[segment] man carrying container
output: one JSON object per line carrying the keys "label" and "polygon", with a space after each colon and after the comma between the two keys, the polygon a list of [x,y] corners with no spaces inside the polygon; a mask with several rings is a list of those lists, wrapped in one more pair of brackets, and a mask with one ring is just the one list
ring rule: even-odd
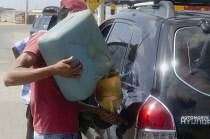
{"label": "man carrying container", "polygon": [[[31,113],[33,117],[34,135],[34,139],[76,139],[79,125],[78,117],[79,115],[79,111],[89,110],[97,114],[104,120],[112,124],[116,124],[116,117],[115,113],[108,114],[103,108],[91,106],[90,108],[85,104],[81,102],[75,101],[69,101],[65,99],[60,90],[53,77],[55,75],[59,75],[68,78],[82,78],[81,72],[84,70],[83,65],[80,60],[73,62],[74,56],[60,61],[53,65],[47,66],[40,52],[37,41],[45,32],[39,32],[31,37],[27,43],[25,48],[22,54],[16,59],[14,63],[5,75],[4,80],[5,86],[10,86],[27,84],[31,83],[31,97],[30,101],[31,107]],[[58,20],[62,20],[64,18],[69,14],[87,9],[86,3],[80,0],[62,0],[60,10],[58,16]]]}

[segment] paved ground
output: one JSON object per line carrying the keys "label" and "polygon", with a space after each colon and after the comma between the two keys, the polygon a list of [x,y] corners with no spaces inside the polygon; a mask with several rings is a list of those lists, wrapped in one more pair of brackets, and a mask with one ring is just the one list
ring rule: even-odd
{"label": "paved ground", "polygon": [[18,24],[8,22],[4,22],[0,21],[0,25],[16,25]]}
{"label": "paved ground", "polygon": [[23,139],[25,138],[26,126],[26,121],[25,114],[26,106],[19,96],[21,88],[21,86],[9,87],[5,87],[3,83],[3,77],[5,73],[11,65],[14,60],[14,58],[11,49],[14,43],[24,38],[29,35],[30,25],[14,25],[10,23],[0,23],[0,31],[1,29],[0,38],[0,139]]}

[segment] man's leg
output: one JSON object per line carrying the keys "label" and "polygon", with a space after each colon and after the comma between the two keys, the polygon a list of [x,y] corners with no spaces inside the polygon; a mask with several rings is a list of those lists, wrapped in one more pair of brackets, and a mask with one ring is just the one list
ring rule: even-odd
{"label": "man's leg", "polygon": [[27,124],[27,128],[26,139],[34,139],[34,133],[33,122],[33,118],[31,114],[30,105],[30,103],[27,108],[26,115],[27,120],[28,118]]}

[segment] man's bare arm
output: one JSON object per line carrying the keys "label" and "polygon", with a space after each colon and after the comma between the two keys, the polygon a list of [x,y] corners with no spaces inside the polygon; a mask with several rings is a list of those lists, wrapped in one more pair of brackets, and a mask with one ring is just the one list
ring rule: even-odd
{"label": "man's bare arm", "polygon": [[34,69],[30,68],[37,60],[36,55],[32,54],[34,53],[27,52],[22,54],[15,60],[15,61],[11,68],[9,69],[4,78],[4,82],[5,86],[10,86],[27,84],[33,82],[49,77],[54,75],[58,75],[69,78],[81,78],[81,75],[79,74],[83,69],[83,65],[80,61],[72,62],[73,57],[71,57],[67,59],[62,60],[57,63],[53,65],[41,68]]}
{"label": "man's bare arm", "polygon": [[12,51],[14,55],[15,59],[17,59],[20,55],[16,48],[14,47],[12,47]]}

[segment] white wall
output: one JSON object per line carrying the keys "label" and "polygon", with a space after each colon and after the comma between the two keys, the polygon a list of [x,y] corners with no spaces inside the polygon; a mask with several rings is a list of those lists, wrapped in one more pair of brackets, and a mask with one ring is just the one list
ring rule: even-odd
{"label": "white wall", "polygon": [[9,11],[5,10],[4,11],[0,11],[0,21],[6,21],[11,22],[15,21],[15,15],[17,11],[13,10],[7,10]]}

